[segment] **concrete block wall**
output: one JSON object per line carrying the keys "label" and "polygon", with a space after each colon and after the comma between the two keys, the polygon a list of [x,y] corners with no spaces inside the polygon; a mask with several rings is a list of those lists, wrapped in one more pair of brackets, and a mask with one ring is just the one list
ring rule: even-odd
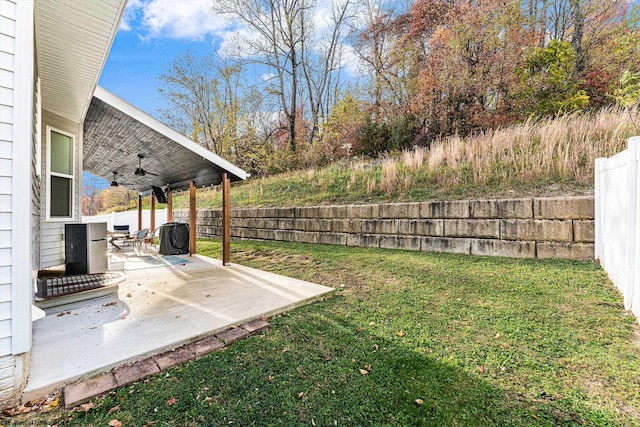
{"label": "concrete block wall", "polygon": [[[451,201],[300,207],[232,209],[232,237],[239,238],[284,241],[363,247],[369,247],[526,258],[549,258],[594,259],[594,198],[589,196],[577,197],[531,198]],[[202,237],[220,236],[222,232],[221,210],[197,210],[197,236]],[[188,222],[188,211],[179,211],[174,214],[175,221]]]}

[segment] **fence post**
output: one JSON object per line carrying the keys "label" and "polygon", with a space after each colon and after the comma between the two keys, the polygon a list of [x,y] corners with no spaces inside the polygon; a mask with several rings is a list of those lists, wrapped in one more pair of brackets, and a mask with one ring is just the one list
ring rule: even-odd
{"label": "fence post", "polygon": [[603,200],[604,195],[603,191],[604,189],[602,180],[607,176],[603,173],[603,169],[606,163],[606,158],[597,158],[595,161],[595,202],[594,213],[595,251],[594,258],[602,265],[604,261],[603,238]]}
{"label": "fence post", "polygon": [[638,194],[640,190],[640,175],[638,169],[638,165],[640,157],[640,136],[636,136],[628,140],[627,158],[628,164],[628,193],[627,234],[627,250],[625,264],[626,293],[625,294],[625,308],[632,311],[636,316],[640,315],[640,276],[637,275],[638,269],[637,265],[640,260],[640,247],[638,244],[638,236],[640,224],[638,220]]}

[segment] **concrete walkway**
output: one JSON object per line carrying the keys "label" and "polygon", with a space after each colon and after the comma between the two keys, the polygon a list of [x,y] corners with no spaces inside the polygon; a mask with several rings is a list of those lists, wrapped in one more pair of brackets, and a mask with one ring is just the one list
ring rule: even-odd
{"label": "concrete walkway", "polygon": [[127,271],[127,280],[120,284],[117,294],[67,307],[34,322],[30,374],[23,396],[23,401],[34,400],[79,379],[108,371],[115,367],[153,356],[259,318],[269,317],[327,296],[334,289],[234,264],[223,267],[220,261],[197,255],[192,257],[184,256],[185,264],[138,266],[134,271]]}

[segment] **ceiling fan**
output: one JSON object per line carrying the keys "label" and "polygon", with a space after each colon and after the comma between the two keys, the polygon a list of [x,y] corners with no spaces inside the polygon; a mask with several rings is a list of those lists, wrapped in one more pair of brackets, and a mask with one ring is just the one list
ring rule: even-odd
{"label": "ceiling fan", "polygon": [[113,179],[110,185],[112,187],[117,187],[120,185],[132,185],[134,184],[124,183],[118,183],[116,177],[116,176],[118,173],[117,171],[113,171]]}
{"label": "ceiling fan", "polygon": [[148,174],[154,176],[158,176],[157,174],[146,171],[141,167],[141,162],[144,157],[146,157],[142,154],[140,153],[137,155],[139,160],[139,164],[138,168],[134,172],[136,176],[144,176]]}

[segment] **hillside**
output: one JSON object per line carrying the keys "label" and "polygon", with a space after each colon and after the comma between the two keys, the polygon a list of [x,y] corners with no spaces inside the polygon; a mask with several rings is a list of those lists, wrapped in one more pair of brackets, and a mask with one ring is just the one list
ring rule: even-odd
{"label": "hillside", "polygon": [[[428,149],[418,147],[404,152],[387,154],[378,159],[343,161],[323,168],[289,172],[264,178],[254,178],[232,186],[232,207],[267,206],[298,206],[322,204],[408,201],[538,195],[592,194],[593,190],[595,158],[610,156],[626,148],[628,138],[637,133],[632,119],[639,113],[606,108],[595,114],[572,115],[524,123],[466,138],[450,137],[437,141]],[[198,208],[221,206],[221,193],[218,187],[210,189],[198,189]],[[174,209],[188,209],[188,193],[174,195]]]}
{"label": "hillside", "polygon": [[[254,206],[280,206],[346,203],[363,203],[373,201],[418,201],[430,199],[457,199],[475,197],[487,197],[564,194],[588,194],[593,192],[595,158],[610,156],[626,148],[628,138],[637,133],[631,119],[638,114],[608,109],[591,115],[571,115],[536,122],[532,121],[468,138],[449,137],[432,144],[430,149],[418,148],[400,153],[388,154],[377,160],[356,160],[334,164],[324,168],[290,172],[266,178],[251,179],[246,182],[232,185],[232,203],[233,207]],[[221,193],[215,189],[198,189],[198,207],[221,206]],[[175,209],[188,208],[188,194],[178,194],[174,199]]]}

